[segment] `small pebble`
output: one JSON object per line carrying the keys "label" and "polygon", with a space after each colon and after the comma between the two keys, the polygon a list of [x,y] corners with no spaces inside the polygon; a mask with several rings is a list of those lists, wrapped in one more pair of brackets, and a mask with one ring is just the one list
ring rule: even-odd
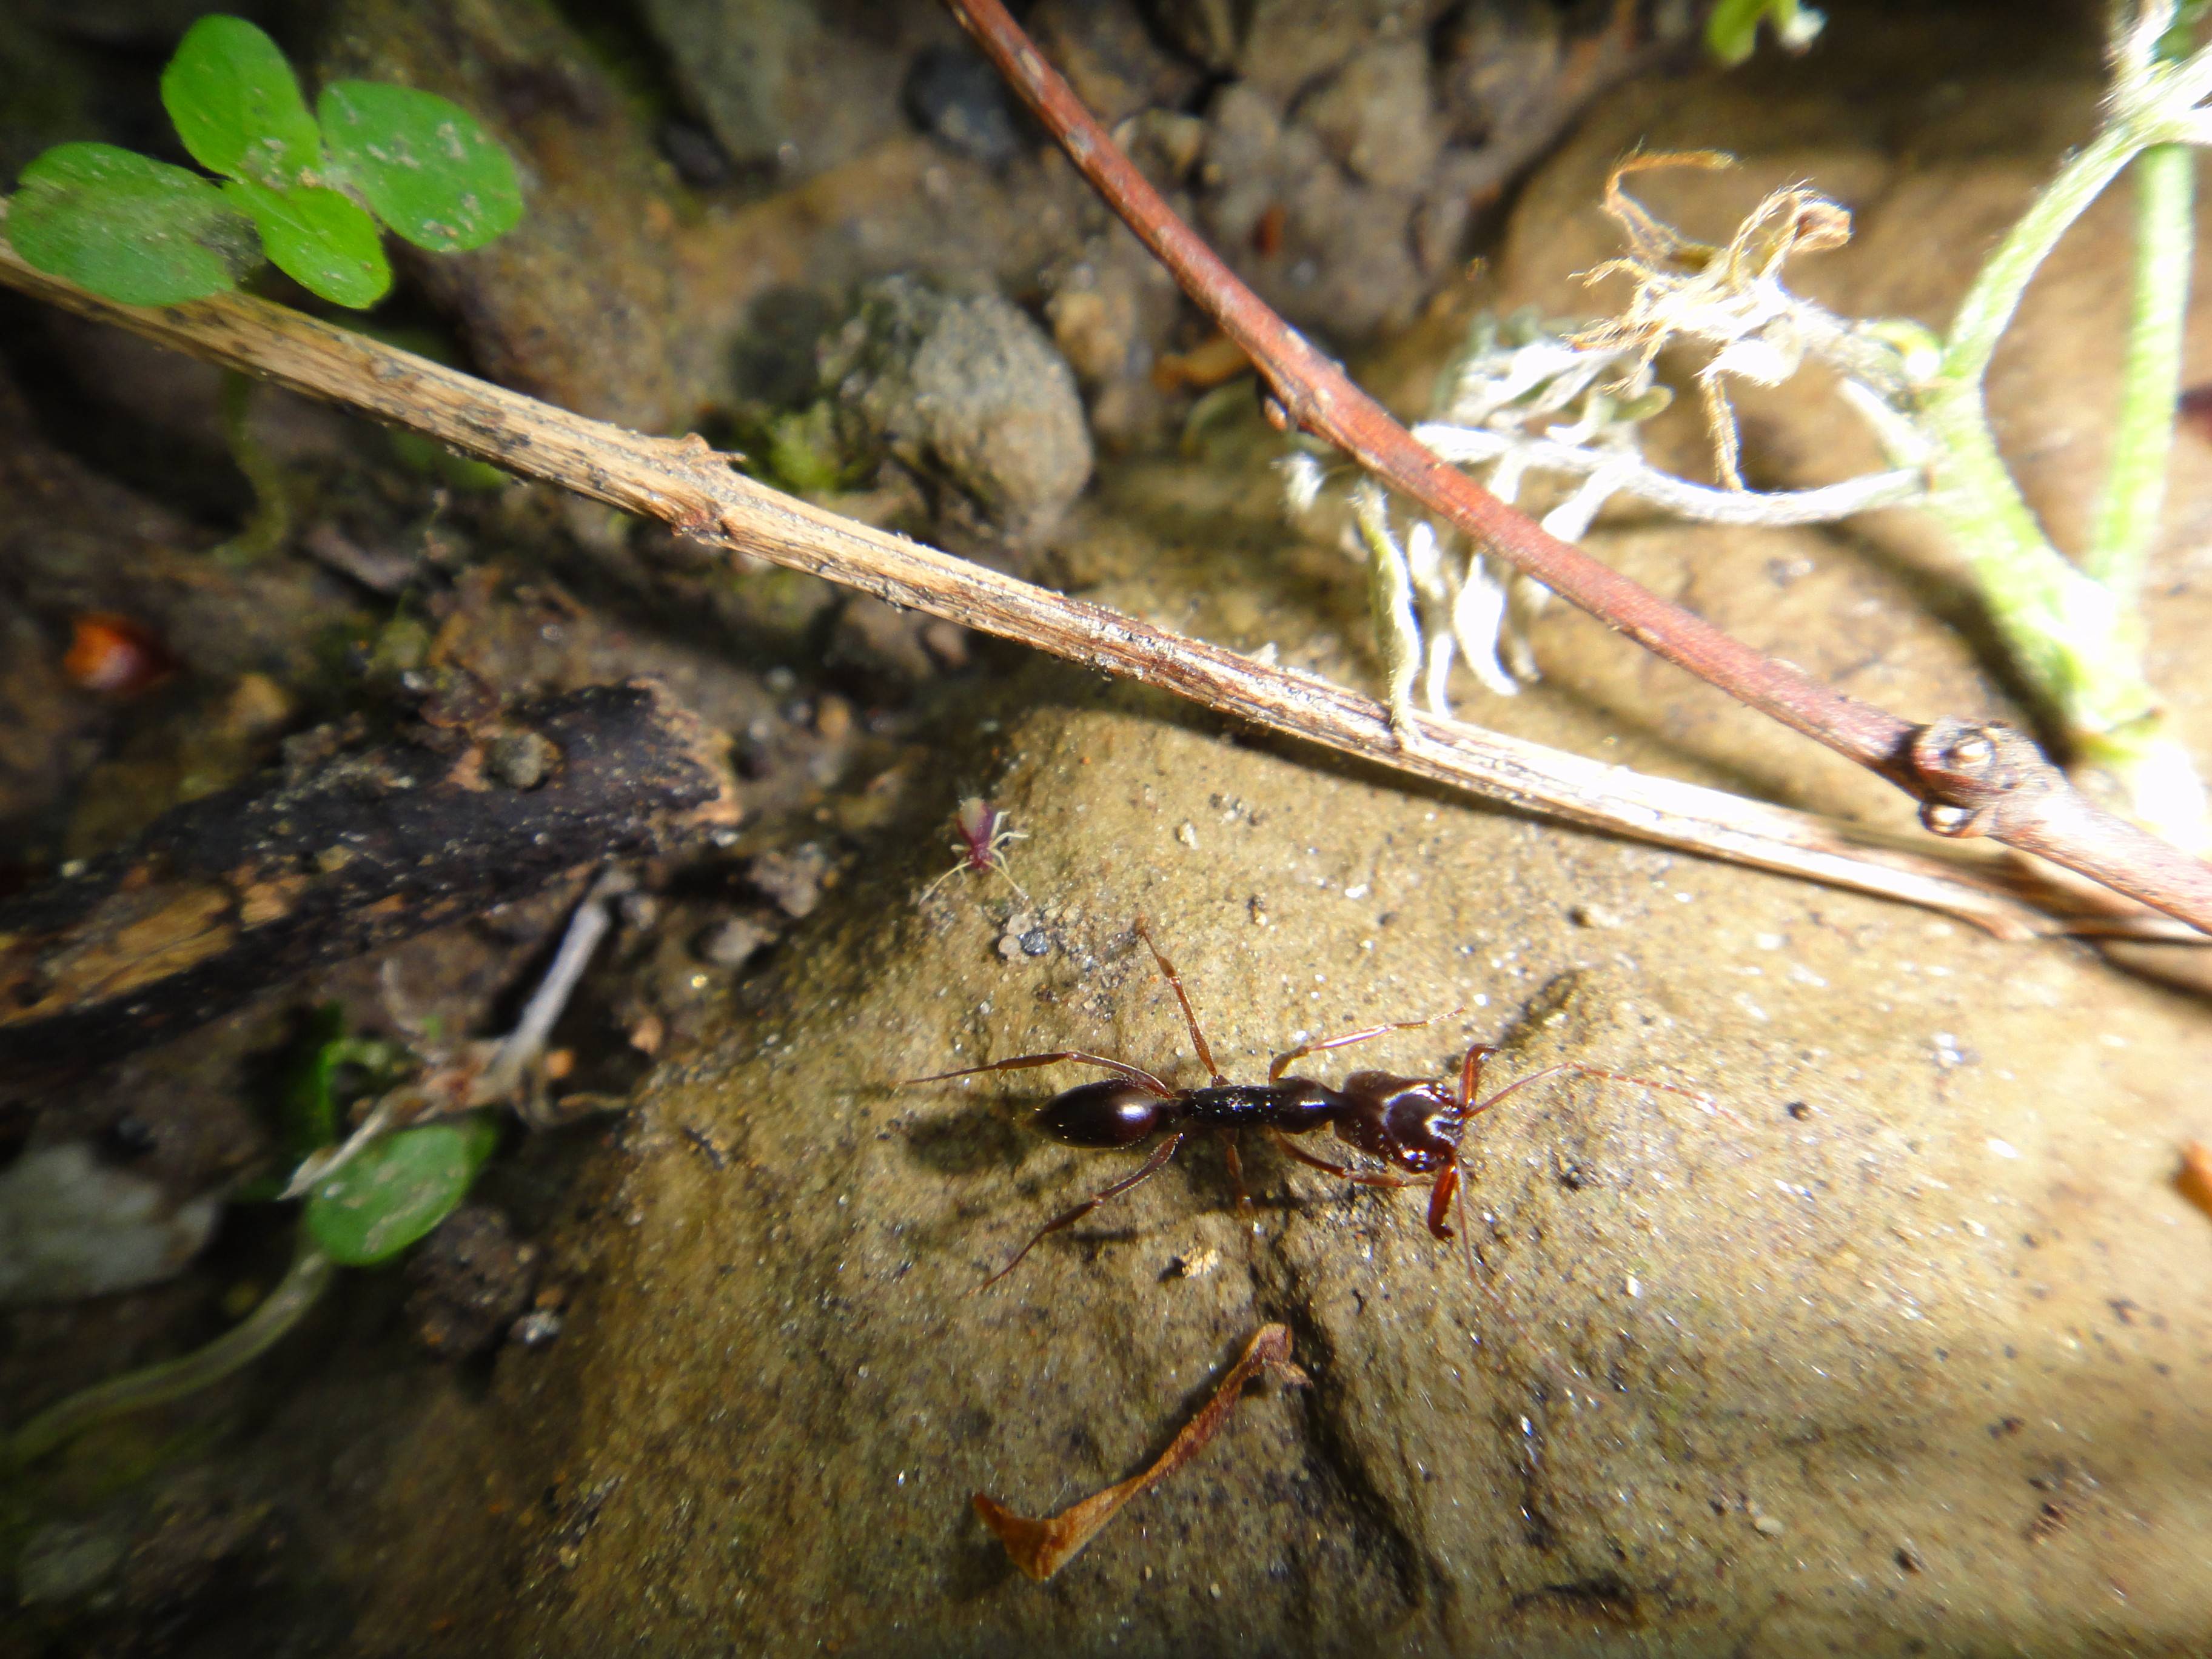
{"label": "small pebble", "polygon": [[817,907],[830,872],[829,857],[817,845],[809,842],[790,850],[764,853],[750,860],[745,870],[748,880],[794,920],[806,916]]}
{"label": "small pebble", "polygon": [[972,659],[966,631],[956,624],[943,619],[934,619],[923,624],[920,633],[921,645],[944,670],[950,672],[965,668]]}
{"label": "small pebble", "polygon": [[526,1314],[515,1321],[510,1330],[510,1339],[526,1348],[544,1347],[554,1340],[562,1334],[563,1321],[560,1313],[549,1310],[537,1310]]}
{"label": "small pebble", "polygon": [[989,167],[1012,161],[1022,147],[1020,133],[1004,79],[983,58],[963,46],[933,46],[918,55],[903,88],[902,103],[915,125],[956,153]]}
{"label": "small pebble", "polygon": [[1199,844],[1196,830],[1192,822],[1185,821],[1176,829],[1176,836],[1179,842],[1189,848],[1195,849]]}
{"label": "small pebble", "polygon": [[770,930],[747,917],[733,917],[705,933],[696,947],[702,959],[715,966],[730,969],[740,968],[753,954],[774,937]]}
{"label": "small pebble", "polygon": [[543,782],[560,757],[558,750],[549,739],[538,733],[528,731],[500,735],[491,739],[485,750],[486,766],[496,780],[517,790],[531,790]]}
{"label": "small pebble", "polygon": [[1020,936],[1019,944],[1022,952],[1031,957],[1042,957],[1048,954],[1052,947],[1051,937],[1042,927],[1033,929]]}

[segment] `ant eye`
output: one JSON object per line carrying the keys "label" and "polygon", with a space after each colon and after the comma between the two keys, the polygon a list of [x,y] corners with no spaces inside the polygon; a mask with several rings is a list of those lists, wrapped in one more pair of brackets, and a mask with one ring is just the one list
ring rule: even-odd
{"label": "ant eye", "polygon": [[1072,1088],[1057,1097],[1039,1112],[1035,1124],[1042,1132],[1068,1145],[1091,1148],[1113,1148],[1131,1146],[1150,1136],[1159,1125],[1158,1101],[1147,1091],[1119,1079],[1106,1079]]}

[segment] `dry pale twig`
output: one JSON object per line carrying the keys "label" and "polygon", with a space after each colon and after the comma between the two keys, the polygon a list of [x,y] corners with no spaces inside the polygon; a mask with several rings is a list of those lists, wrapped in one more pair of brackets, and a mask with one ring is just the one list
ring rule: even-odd
{"label": "dry pale twig", "polygon": [[2056,925],[1976,872],[1909,854],[1870,849],[1822,819],[1690,785],[1645,776],[1458,723],[1423,720],[1419,748],[1401,751],[1379,704],[1320,679],[1271,665],[1044,590],[828,513],[742,478],[699,440],[663,441],[588,420],[282,307],[237,295],[155,311],[116,305],[25,266],[0,247],[0,280],[162,343],[412,428],[513,470],[676,526],[694,537],[824,576],[890,600],[1172,691],[1247,720],[1395,769],[1569,821],[1945,909],[2008,938],[2054,931]]}
{"label": "dry pale twig", "polygon": [[[239,295],[153,310],[118,304],[27,266],[0,243],[0,283],[188,353],[414,429],[507,469],[673,526],[697,540],[817,574],[889,601],[1174,693],[1237,719],[1399,771],[1565,821],[1944,910],[2010,939],[2071,929],[2073,924],[2020,901],[2014,883],[1961,865],[1871,846],[1827,820],[1695,786],[1644,775],[1457,722],[1419,718],[1419,744],[1401,748],[1382,704],[1331,683],[1195,641],[841,517],[744,478],[699,438],[651,437],[580,416],[279,306]],[[2099,927],[2149,937],[2202,936],[2113,906]]]}
{"label": "dry pale twig", "polygon": [[1883,776],[1919,801],[1926,827],[1948,836],[1984,835],[2054,861],[2212,933],[2212,866],[2087,801],[2024,738],[2003,727],[1951,720],[1919,726],[1838,693],[1790,665],[1767,657],[1553,536],[1427,449],[1240,281],[1139,173],[996,0],[946,0],[949,7],[1094,186],[1267,379],[1280,422],[1337,446],[1379,480],[1650,650]]}

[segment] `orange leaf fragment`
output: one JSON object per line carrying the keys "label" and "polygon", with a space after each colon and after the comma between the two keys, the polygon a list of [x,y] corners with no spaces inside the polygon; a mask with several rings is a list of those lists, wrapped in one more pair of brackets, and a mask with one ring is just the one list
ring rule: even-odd
{"label": "orange leaf fragment", "polygon": [[64,674],[73,684],[88,690],[125,696],[138,693],[169,677],[178,665],[152,632],[129,618],[107,613],[86,613],[72,618],[72,641],[64,659]]}
{"label": "orange leaf fragment", "polygon": [[1075,1557],[1123,1506],[1188,1464],[1222,1428],[1237,1403],[1245,1384],[1261,1369],[1273,1372],[1286,1385],[1304,1385],[1309,1379],[1290,1359],[1292,1336],[1285,1325],[1262,1326],[1206,1401],[1151,1467],[1132,1478],[1078,1502],[1054,1516],[1034,1518],[1016,1514],[980,1492],[971,1500],[979,1517],[1000,1540],[1016,1565],[1033,1580],[1047,1580]]}
{"label": "orange leaf fragment", "polygon": [[2176,1177],[2176,1185],[2185,1196],[2209,1214],[2212,1214],[2212,1148],[2201,1142],[2191,1141],[2185,1144],[2182,1152],[2182,1167]]}

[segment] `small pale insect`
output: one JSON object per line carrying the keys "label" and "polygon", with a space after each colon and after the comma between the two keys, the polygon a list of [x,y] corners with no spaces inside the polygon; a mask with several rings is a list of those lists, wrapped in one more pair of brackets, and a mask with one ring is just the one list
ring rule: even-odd
{"label": "small pale insect", "polygon": [[1012,830],[1010,817],[978,795],[962,799],[955,819],[960,839],[948,845],[960,856],[959,860],[930,884],[921,896],[926,901],[945,881],[964,871],[981,872],[996,872],[1026,902],[1028,895],[1012,878],[1003,849],[1011,842],[1027,838],[1026,834]]}

